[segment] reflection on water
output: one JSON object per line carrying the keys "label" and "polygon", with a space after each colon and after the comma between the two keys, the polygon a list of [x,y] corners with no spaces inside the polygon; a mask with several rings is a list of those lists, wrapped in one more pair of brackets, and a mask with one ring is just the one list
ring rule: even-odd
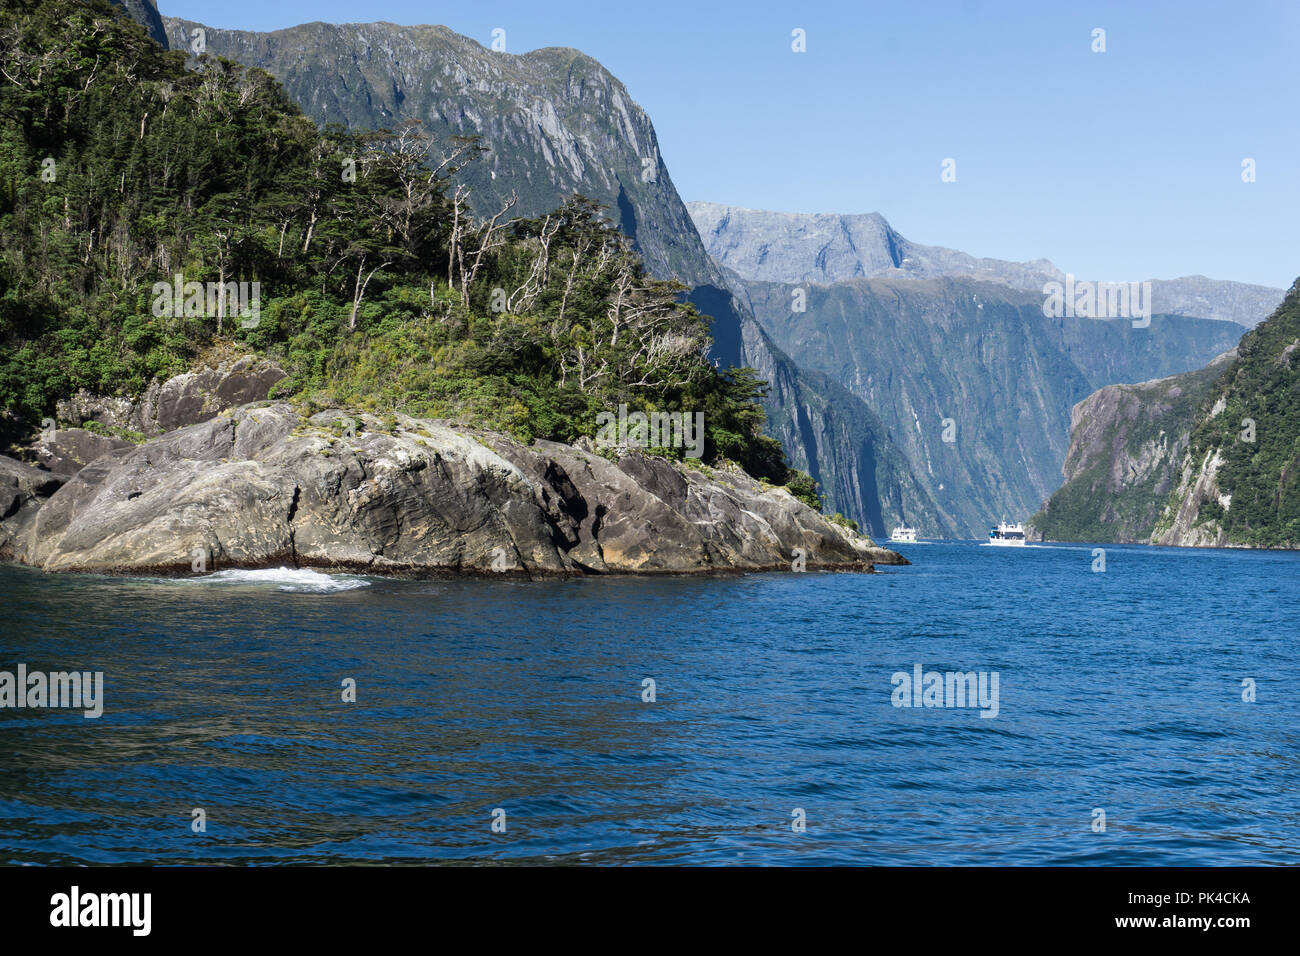
{"label": "reflection on water", "polygon": [[[734,578],[395,581],[290,570],[218,573],[201,582],[61,576],[1,567],[0,669],[105,671],[105,716],[93,721],[63,710],[0,710],[0,862],[239,862],[1074,863],[1153,864],[1300,863],[1300,813],[1291,797],[1299,782],[1294,618],[1300,555],[1108,547],[1107,573],[1092,574],[1090,547],[992,550],[966,543],[918,547],[914,566],[875,574],[773,574]],[[969,709],[893,708],[891,674],[919,663],[927,670],[998,671],[1001,710],[990,720]],[[1257,681],[1258,701],[1241,701],[1242,679]],[[1091,832],[1094,808],[1106,809],[1107,832]],[[208,831],[191,832],[191,811],[202,807]],[[793,809],[806,811],[807,832],[791,831]],[[643,678],[656,680],[656,702],[642,702]],[[491,832],[494,809],[506,811],[506,833]],[[356,703],[342,701],[346,678],[356,681]]]}

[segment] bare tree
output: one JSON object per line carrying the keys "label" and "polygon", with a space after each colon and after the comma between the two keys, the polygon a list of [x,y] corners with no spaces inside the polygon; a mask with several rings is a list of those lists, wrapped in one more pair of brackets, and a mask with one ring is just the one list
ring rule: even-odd
{"label": "bare tree", "polygon": [[392,264],[391,260],[384,262],[370,271],[362,281],[361,275],[368,255],[364,253],[360,256],[354,289],[353,302],[349,319],[349,330],[355,330],[357,315],[367,287],[369,282],[375,273]]}
{"label": "bare tree", "polygon": [[488,221],[480,224],[470,232],[461,229],[462,239],[472,235],[474,248],[469,266],[465,263],[466,250],[464,241],[458,242],[455,248],[460,281],[460,290],[463,306],[469,307],[470,290],[484,262],[484,255],[506,244],[505,222],[500,221],[517,202],[517,195],[512,192],[499,209]]}

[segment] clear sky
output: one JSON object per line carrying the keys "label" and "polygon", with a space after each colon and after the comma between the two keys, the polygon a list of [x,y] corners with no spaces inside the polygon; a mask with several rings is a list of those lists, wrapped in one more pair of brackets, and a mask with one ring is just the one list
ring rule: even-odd
{"label": "clear sky", "polygon": [[[1063,269],[1097,281],[1131,281],[1193,274],[1286,287],[1300,274],[1300,8],[1296,0],[1073,2],[768,2],[764,0],[459,0],[453,3],[378,0],[159,0],[160,11],[218,27],[271,30],[313,20],[443,24],[489,46],[494,28],[505,29],[508,53],[548,46],[573,46],[597,58],[622,81],[655,123],[664,160],[682,197],[791,212],[881,212],[901,234],[914,241],[1004,259],[1049,258]],[[806,53],[791,51],[793,29],[806,31]],[[955,159],[956,182],[941,182],[941,163]],[[1242,161],[1254,159],[1256,182],[1242,182]],[[1092,52],[1095,28],[1105,29],[1105,53]]]}

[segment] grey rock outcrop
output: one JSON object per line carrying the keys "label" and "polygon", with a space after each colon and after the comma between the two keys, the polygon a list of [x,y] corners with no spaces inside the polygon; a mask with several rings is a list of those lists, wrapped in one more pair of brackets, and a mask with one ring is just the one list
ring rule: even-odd
{"label": "grey rock outcrop", "polygon": [[[793,548],[803,548],[809,569],[869,570],[874,563],[906,563],[901,557],[819,515],[783,489],[766,486],[741,472],[672,465],[664,460],[633,455],[616,462],[579,448],[545,441],[527,447],[501,435],[462,432],[435,421],[398,416],[394,425],[330,410],[304,420],[287,403],[256,403],[231,410],[135,447],[114,450],[90,463],[14,527],[2,523],[10,557],[49,570],[170,573],[279,564],[380,573],[490,572],[505,569],[527,574],[602,572],[659,573],[790,569]],[[31,468],[14,478],[32,484]]]}
{"label": "grey rock outcrop", "polygon": [[1097,542],[1148,543],[1171,491],[1181,479],[1196,415],[1213,385],[1236,354],[1235,349],[1216,358],[1207,368],[1137,384],[1104,386],[1073,407],[1071,417],[1070,444],[1062,471],[1064,483],[1030,521],[1037,533],[1046,539]]}
{"label": "grey rock outcrop", "polygon": [[40,466],[56,474],[70,477],[91,461],[108,452],[132,445],[128,441],[81,428],[65,428],[55,430],[32,446],[32,450]]}
{"label": "grey rock outcrop", "polygon": [[142,25],[150,37],[164,47],[169,46],[163,22],[154,0],[108,0],[110,2],[124,10],[130,17]]}
{"label": "grey rock outcrop", "polygon": [[137,400],[95,395],[84,390],[57,404],[57,421],[75,426],[94,421],[103,427],[155,437],[176,429],[208,420],[224,410],[266,399],[272,386],[284,378],[286,373],[275,363],[252,356],[241,356],[161,381],[154,381]]}
{"label": "grey rock outcrop", "polygon": [[1216,502],[1222,507],[1230,504],[1231,496],[1224,493],[1219,484],[1219,473],[1224,461],[1220,449],[1210,449],[1198,458],[1189,452],[1184,459],[1178,483],[1150,543],[1154,545],[1192,547],[1226,547],[1233,544],[1228,534],[1217,520],[1201,520],[1200,509],[1205,502]]}
{"label": "grey rock outcrop", "polygon": [[26,552],[26,545],[41,505],[65,483],[65,478],[12,459],[0,456],[0,560],[19,560]]}

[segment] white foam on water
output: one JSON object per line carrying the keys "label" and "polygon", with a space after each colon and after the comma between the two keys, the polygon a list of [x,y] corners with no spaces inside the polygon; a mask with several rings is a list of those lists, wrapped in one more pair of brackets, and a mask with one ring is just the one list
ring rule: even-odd
{"label": "white foam on water", "polygon": [[200,577],[177,579],[185,583],[196,584],[233,584],[276,585],[278,590],[290,592],[327,593],[351,590],[370,586],[370,582],[360,577],[352,575],[332,575],[310,569],[280,567],[265,569],[236,569],[220,571]]}

